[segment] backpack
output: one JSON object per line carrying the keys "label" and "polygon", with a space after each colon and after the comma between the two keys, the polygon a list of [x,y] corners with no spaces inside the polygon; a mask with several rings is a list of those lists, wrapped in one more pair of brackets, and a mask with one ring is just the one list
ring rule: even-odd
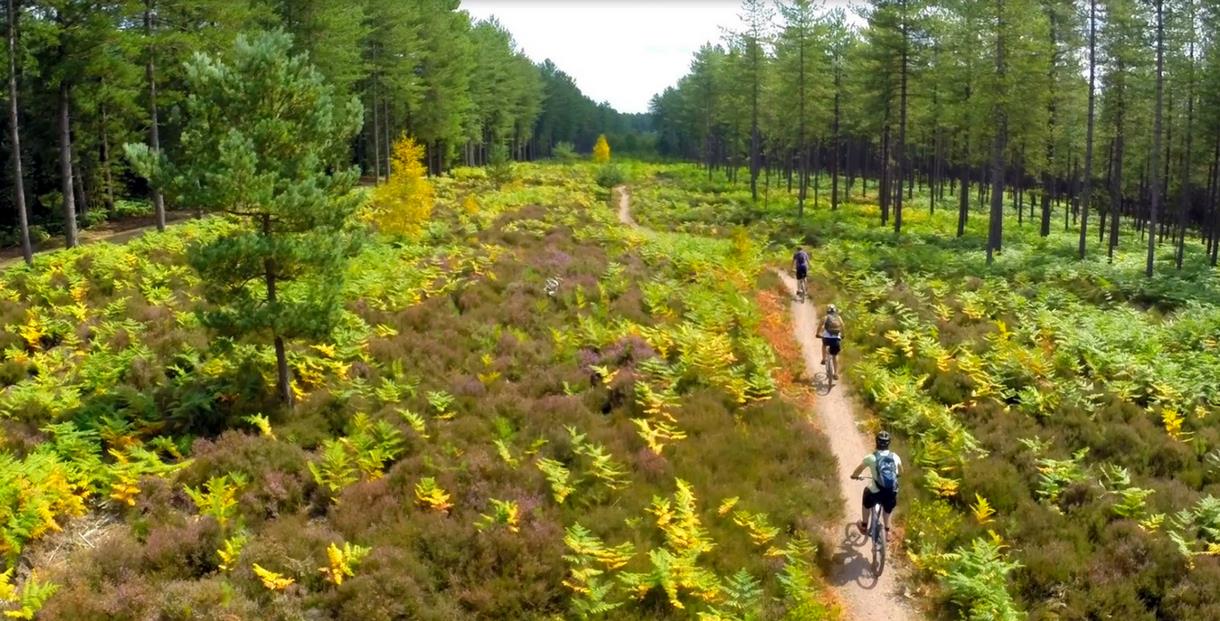
{"label": "backpack", "polygon": [[843,329],[843,325],[842,321],[837,314],[827,316],[824,322],[824,329],[826,333],[832,336],[837,337],[841,335]]}
{"label": "backpack", "polygon": [[805,252],[801,251],[794,256],[794,260],[797,267],[803,269],[807,268],[808,266],[809,257]]}
{"label": "backpack", "polygon": [[898,482],[897,463],[892,452],[887,452],[883,453],[879,451],[875,453],[875,465],[877,473],[877,478],[876,482],[879,488],[885,491],[889,491],[896,492],[898,488]]}

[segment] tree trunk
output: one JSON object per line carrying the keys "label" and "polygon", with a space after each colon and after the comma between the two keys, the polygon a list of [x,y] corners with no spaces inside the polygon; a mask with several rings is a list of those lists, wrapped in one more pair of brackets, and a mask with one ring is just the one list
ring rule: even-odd
{"label": "tree trunk", "polygon": [[13,0],[7,0],[8,51],[9,67],[8,85],[9,91],[9,122],[14,198],[14,206],[17,212],[19,231],[21,240],[22,256],[27,265],[33,265],[33,253],[29,233],[28,212],[25,197],[24,176],[21,158],[19,113],[16,60],[17,24],[19,14]]}
{"label": "tree trunk", "polygon": [[882,137],[882,147],[881,166],[879,184],[879,199],[881,215],[881,222],[883,226],[888,224],[889,220],[889,211],[892,194],[889,159],[890,161],[889,136],[890,133],[887,118]]}
{"label": "tree trunk", "polygon": [[[1007,119],[1002,103],[997,102],[994,106],[993,112],[996,130],[992,146],[991,171],[992,177],[991,182],[992,188],[989,230],[986,252],[987,265],[993,264],[994,253],[1002,250],[1003,197],[1004,175],[1004,155],[1007,139]],[[996,74],[1002,84],[1006,73],[1004,39],[1003,0],[996,0],[997,18],[995,54]]]}
{"label": "tree trunk", "polygon": [[9,98],[9,128],[11,151],[14,197],[14,204],[17,211],[21,239],[22,255],[27,265],[33,265],[32,245],[29,234],[29,223],[25,197],[24,178],[21,159],[19,114],[16,63],[17,20],[19,15],[16,9],[15,0],[7,0],[9,74],[8,78]]}
{"label": "tree trunk", "polygon": [[834,111],[832,131],[833,135],[832,140],[831,175],[832,179],[831,192],[831,210],[838,210],[839,198],[839,170],[842,153],[840,138],[840,72],[836,69],[834,77],[834,86],[835,90],[833,107]]}
{"label": "tree trunk", "polygon": [[102,170],[104,186],[103,197],[108,214],[113,215],[115,208],[114,185],[110,152],[110,148],[107,129],[108,119],[106,108],[103,104],[100,108],[100,118],[99,127],[100,131],[99,162]]}
{"label": "tree trunk", "polygon": [[1209,209],[1211,216],[1212,245],[1210,251],[1210,263],[1212,267],[1216,267],[1218,256],[1220,252],[1220,131],[1218,131],[1215,140],[1213,155],[1212,174],[1210,184]]}
{"label": "tree trunk", "polygon": [[757,181],[760,171],[760,154],[761,140],[758,122],[760,78],[760,62],[759,57],[761,42],[754,38],[751,49],[752,75],[751,131],[750,142],[750,183],[752,200],[757,202]]}
{"label": "tree trunk", "polygon": [[908,31],[906,21],[906,2],[903,0],[903,16],[902,25],[903,47],[901,60],[900,95],[900,123],[897,149],[897,188],[894,209],[894,231],[896,235],[901,234],[903,205],[903,185],[904,177],[907,173],[906,136],[907,115]]}
{"label": "tree trunk", "polygon": [[[273,330],[274,344],[277,367],[277,390],[281,401],[290,408],[293,406],[293,396],[284,340],[277,330]],[[274,260],[269,257],[264,259],[264,276],[268,306],[273,306],[277,305],[277,285],[276,266]],[[262,214],[262,236],[269,242],[273,232],[270,214]]]}
{"label": "tree trunk", "polygon": [[381,180],[381,146],[380,142],[381,124],[377,101],[377,74],[374,74],[371,89],[372,129],[373,155],[373,175],[374,185],[379,185]]}
{"label": "tree trunk", "polygon": [[969,203],[969,180],[970,170],[968,165],[963,165],[961,169],[961,176],[960,180],[961,186],[959,194],[959,207],[957,233],[957,237],[961,237],[964,235],[968,217]]}
{"label": "tree trunk", "polygon": [[58,131],[62,202],[64,225],[65,242],[67,247],[71,248],[77,245],[77,232],[75,194],[73,179],[72,150],[70,128],[70,88],[66,78],[60,81],[59,90]]}
{"label": "tree trunk", "polygon": [[[1114,141],[1111,167],[1112,171],[1110,183],[1111,187],[1111,202],[1109,210],[1109,220],[1108,261],[1112,263],[1114,250],[1118,243],[1119,226],[1122,209],[1122,186],[1124,149],[1123,124],[1124,108],[1122,99],[1124,95],[1120,86],[1116,115],[1116,135]],[[1122,68],[1120,63],[1119,72]]]}
{"label": "tree trunk", "polygon": [[1191,189],[1191,160],[1193,141],[1194,67],[1194,29],[1193,24],[1190,28],[1190,41],[1188,47],[1188,57],[1190,61],[1189,75],[1187,81],[1187,114],[1185,134],[1185,147],[1183,152],[1181,166],[1182,168],[1178,201],[1177,227],[1179,236],[1175,261],[1176,269],[1181,270],[1183,266],[1185,250],[1185,244],[1187,224],[1188,199]]}
{"label": "tree trunk", "polygon": [[[392,153],[393,145],[391,124],[392,124],[387,97],[383,96],[381,99],[382,103],[382,116],[384,159],[385,178],[388,182],[392,175]],[[443,164],[438,164],[437,174],[440,174]],[[441,159],[443,151],[438,150],[438,159]]]}
{"label": "tree trunk", "polygon": [[[146,77],[148,84],[148,109],[150,117],[149,136],[149,148],[155,155],[160,153],[159,128],[159,119],[157,97],[155,59],[155,45],[152,38],[154,25],[153,20],[154,0],[146,0],[144,16],[145,33],[149,40],[148,58],[145,69]],[[158,231],[164,231],[166,226],[166,214],[163,194],[158,187],[152,187],[152,197],[156,226]]]}
{"label": "tree trunk", "polygon": [[1145,271],[1147,278],[1154,274],[1157,227],[1162,188],[1159,176],[1161,172],[1156,158],[1161,157],[1162,137],[1164,82],[1163,70],[1164,62],[1164,33],[1163,0],[1156,0],[1157,44],[1156,81],[1154,115],[1154,141],[1150,165],[1153,177],[1150,184],[1151,197],[1149,215],[1148,246]]}

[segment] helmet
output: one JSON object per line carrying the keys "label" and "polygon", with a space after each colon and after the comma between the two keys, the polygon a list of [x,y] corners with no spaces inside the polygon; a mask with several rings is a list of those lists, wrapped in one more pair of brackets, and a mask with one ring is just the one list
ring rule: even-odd
{"label": "helmet", "polygon": [[826,309],[828,314],[835,314],[838,312],[837,307],[833,304],[829,304]]}
{"label": "helmet", "polygon": [[891,436],[888,431],[882,430],[876,434],[875,439],[876,446],[878,450],[884,450],[889,448],[891,441]]}

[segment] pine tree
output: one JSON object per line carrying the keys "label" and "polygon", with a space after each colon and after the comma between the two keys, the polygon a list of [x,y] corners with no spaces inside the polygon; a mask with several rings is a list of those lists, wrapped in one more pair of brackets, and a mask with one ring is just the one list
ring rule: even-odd
{"label": "pine tree", "polygon": [[743,55],[742,64],[750,92],[749,98],[750,120],[749,156],[750,181],[752,198],[757,201],[757,179],[761,170],[761,133],[759,127],[760,95],[765,76],[767,61],[767,45],[771,24],[772,12],[768,3],[763,0],[743,0],[742,7],[743,31],[738,34]]}
{"label": "pine tree", "polygon": [[[225,335],[269,335],[276,352],[278,393],[286,404],[293,402],[286,352],[288,338],[317,338],[328,334],[338,317],[344,262],[355,246],[347,227],[358,201],[351,191],[359,173],[344,164],[345,149],[362,122],[359,101],[339,98],[302,56],[290,56],[291,37],[281,32],[239,37],[233,51],[226,59],[200,54],[187,67],[186,82],[190,95],[186,101],[181,152],[174,163],[158,157],[144,144],[127,144],[128,154],[140,172],[187,204],[249,220],[249,226],[192,250],[188,259],[203,279],[205,296],[212,305],[201,314],[205,324]],[[248,284],[262,280],[263,292]]]}

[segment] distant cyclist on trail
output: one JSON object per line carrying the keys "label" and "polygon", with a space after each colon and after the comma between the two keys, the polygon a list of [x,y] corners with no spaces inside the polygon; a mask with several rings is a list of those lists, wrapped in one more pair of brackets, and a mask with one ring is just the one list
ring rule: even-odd
{"label": "distant cyclist on trail", "polygon": [[806,282],[810,260],[808,253],[802,247],[798,247],[796,252],[793,257],[793,268],[797,281],[797,292],[802,301],[807,294],[807,289]]}
{"label": "distant cyclist on trail", "polygon": [[[844,323],[835,305],[831,304],[826,307],[826,315],[821,324],[818,336],[822,341],[822,357],[821,364],[825,366],[828,353],[832,356],[836,356],[840,353],[844,329]],[[839,366],[836,362],[834,379],[838,379]]]}
{"label": "distant cyclist on trail", "polygon": [[869,513],[874,506],[881,504],[887,543],[890,539],[890,517],[897,504],[898,481],[902,471],[902,462],[899,456],[889,450],[891,439],[890,433],[883,430],[876,434],[875,441],[876,452],[866,456],[850,477],[854,480],[861,480],[861,473],[866,469],[870,469],[872,478],[863,493],[862,512],[862,520],[856,524],[861,534],[867,534]]}

